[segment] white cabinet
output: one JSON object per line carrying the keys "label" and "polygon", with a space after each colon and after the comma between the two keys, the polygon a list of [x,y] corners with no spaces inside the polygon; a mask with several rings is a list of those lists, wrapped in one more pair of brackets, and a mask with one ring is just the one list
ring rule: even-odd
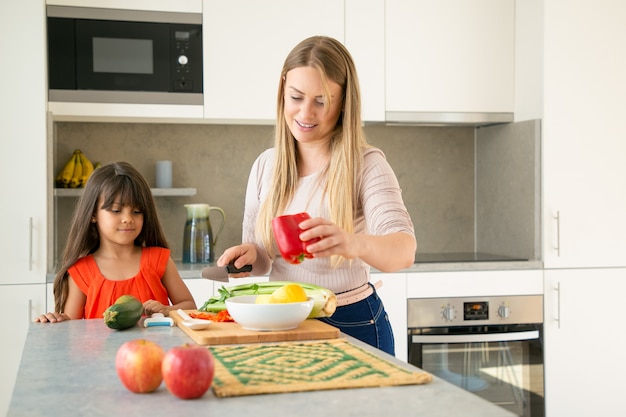
{"label": "white cabinet", "polygon": [[385,4],[384,0],[345,0],[345,44],[353,58],[359,79],[362,101],[362,120],[369,122],[380,122],[385,120],[385,24],[384,20]]}
{"label": "white cabinet", "polygon": [[459,121],[474,113],[507,113],[512,117],[514,102],[515,0],[387,0],[385,14],[386,50],[386,101],[387,121],[428,120],[432,112],[449,114],[444,121]]}
{"label": "white cabinet", "polygon": [[626,268],[604,268],[600,269],[578,269],[546,270],[545,275],[545,321],[544,330],[546,415],[552,417],[566,416],[570,417],[609,414],[623,408],[623,377],[626,373],[626,363],[623,359],[624,333],[622,320],[624,300],[626,289]]}
{"label": "white cabinet", "polygon": [[[623,120],[626,109],[624,102],[626,95],[626,55],[616,53],[626,42],[626,31],[623,24],[626,13],[626,4],[621,2],[600,4],[589,1],[544,1],[544,119],[542,123],[544,258],[545,266],[550,268],[626,266],[626,165],[623,158],[626,153],[626,125]],[[589,30],[581,31],[582,25],[590,25]]]}
{"label": "white cabinet", "polygon": [[228,119],[245,123],[254,122],[273,124],[276,118],[276,97],[282,66],[287,54],[302,40],[313,35],[328,35],[344,42],[344,1],[323,0],[313,3],[300,0],[277,0],[270,2],[260,2],[252,0],[235,0],[229,1],[203,0],[204,83],[204,109],[206,118],[216,120]]}
{"label": "white cabinet", "polygon": [[136,10],[170,12],[197,13],[201,13],[202,9],[201,0],[46,0],[46,5],[81,7]]}
{"label": "white cabinet", "polygon": [[[0,251],[3,261],[0,284],[20,283],[44,283],[46,269],[47,193],[46,102],[45,67],[44,9],[42,1],[14,2],[3,2],[0,8],[0,25],[4,34],[0,43],[2,52],[1,65],[12,75],[3,77],[2,86],[3,101],[0,122],[2,129],[2,139],[0,143],[0,187],[5,195],[0,222],[2,233],[0,240]],[[20,33],[19,38],[13,35]]]}
{"label": "white cabinet", "polygon": [[28,329],[33,318],[45,311],[46,307],[46,285],[42,284],[21,285],[0,285],[0,313],[3,318],[0,325],[2,337],[2,355],[0,355],[0,400],[0,415],[4,416],[8,409],[14,386]]}
{"label": "white cabinet", "polygon": [[406,286],[407,280],[407,274],[399,272],[397,273],[377,273],[371,274],[370,281],[373,284],[380,280],[383,284],[381,288],[376,290],[383,303],[387,312],[393,330],[395,342],[395,357],[406,362],[408,358],[407,331],[407,290]]}
{"label": "white cabinet", "polygon": [[543,271],[537,270],[487,270],[432,272],[416,272],[407,274],[407,299],[452,297],[509,296],[516,295],[538,295],[543,294]]}
{"label": "white cabinet", "polygon": [[214,282],[210,280],[199,278],[194,278],[190,279],[182,279],[187,286],[192,294],[195,303],[197,308],[199,308],[213,295],[214,289]]}

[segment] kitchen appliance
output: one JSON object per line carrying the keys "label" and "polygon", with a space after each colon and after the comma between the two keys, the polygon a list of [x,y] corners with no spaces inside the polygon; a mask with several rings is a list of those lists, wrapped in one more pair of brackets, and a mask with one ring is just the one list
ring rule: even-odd
{"label": "kitchen appliance", "polygon": [[544,417],[543,360],[543,295],[516,295],[508,296],[408,299],[408,314],[408,362],[506,409],[519,416],[530,417]]}
{"label": "kitchen appliance", "polygon": [[141,103],[160,104],[203,104],[202,22],[201,14],[82,8],[78,7],[47,6],[49,101]]}

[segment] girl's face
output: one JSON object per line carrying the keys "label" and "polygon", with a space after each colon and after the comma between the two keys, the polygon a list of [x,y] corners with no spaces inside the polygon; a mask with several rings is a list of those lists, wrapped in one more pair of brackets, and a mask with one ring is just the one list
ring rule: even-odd
{"label": "girl's face", "polygon": [[99,233],[101,244],[103,240],[107,240],[113,243],[121,245],[134,245],[134,242],[141,232],[143,226],[144,216],[143,212],[135,208],[128,206],[122,206],[116,198],[115,203],[108,209],[101,208],[102,204],[102,200],[99,201],[98,206],[99,207],[94,216]]}
{"label": "girl's face", "polygon": [[335,128],[343,105],[341,85],[329,80],[329,88],[332,99],[330,108],[326,109],[322,80],[317,70],[309,66],[295,68],[287,72],[285,79],[284,98],[284,116],[292,134],[299,142],[308,143],[327,140]]}

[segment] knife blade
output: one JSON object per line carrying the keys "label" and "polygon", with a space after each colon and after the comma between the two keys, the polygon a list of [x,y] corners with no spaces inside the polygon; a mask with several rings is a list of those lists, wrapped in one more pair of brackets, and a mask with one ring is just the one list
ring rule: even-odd
{"label": "knife blade", "polygon": [[229,274],[233,274],[245,272],[250,272],[252,269],[252,265],[246,265],[239,269],[232,264],[220,267],[216,266],[206,267],[202,269],[202,277],[208,279],[221,282],[229,282]]}

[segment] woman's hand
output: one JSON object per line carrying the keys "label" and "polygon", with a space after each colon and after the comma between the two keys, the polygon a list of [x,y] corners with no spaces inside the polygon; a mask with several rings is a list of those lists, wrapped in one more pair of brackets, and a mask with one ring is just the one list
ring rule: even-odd
{"label": "woman's hand", "polygon": [[407,233],[399,232],[382,235],[351,234],[346,232],[335,224],[322,218],[313,218],[301,222],[299,227],[303,230],[300,237],[304,242],[315,238],[320,238],[320,240],[307,246],[306,250],[315,257],[326,257],[334,255],[339,255],[347,259],[359,258],[366,263],[382,272],[395,272],[401,269],[407,268],[413,264],[415,256],[416,244],[415,237]]}
{"label": "woman's hand", "polygon": [[48,312],[37,317],[32,321],[36,322],[45,323],[50,323],[61,322],[67,320],[71,320],[71,319],[68,315],[64,313],[52,312]]}
{"label": "woman's hand", "polygon": [[266,254],[260,252],[260,250],[255,244],[249,243],[243,243],[243,244],[231,247],[225,250],[215,263],[219,266],[225,266],[232,263],[237,268],[241,268],[246,265],[252,265],[253,267],[252,272],[244,272],[236,274],[230,274],[231,277],[240,278],[252,276],[252,274],[261,275],[266,273],[269,271],[270,261]]}
{"label": "woman's hand", "polygon": [[306,250],[315,257],[326,257],[334,255],[339,255],[347,259],[353,259],[360,256],[360,243],[356,235],[348,233],[332,222],[323,218],[318,217],[305,220],[298,225],[304,230],[300,235],[301,240],[306,241],[319,238],[320,240],[307,246]]}

